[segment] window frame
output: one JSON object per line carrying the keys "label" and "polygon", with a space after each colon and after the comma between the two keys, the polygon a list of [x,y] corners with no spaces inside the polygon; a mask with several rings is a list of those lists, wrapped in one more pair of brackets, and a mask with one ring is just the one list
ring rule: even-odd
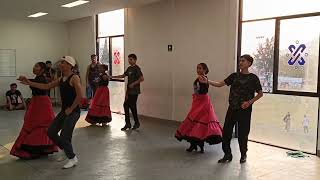
{"label": "window frame", "polygon": [[[273,77],[273,85],[272,92],[265,92],[263,93],[273,94],[288,95],[299,96],[314,97],[318,97],[319,99],[318,111],[317,132],[316,151],[316,154],[318,149],[319,143],[319,134],[320,128],[319,130],[320,116],[320,79],[320,35],[319,40],[318,71],[317,92],[290,91],[282,90],[278,90],[278,81],[279,59],[279,53],[280,31],[280,24],[281,20],[293,19],[298,18],[317,16],[320,16],[320,12],[317,12],[301,14],[282,16],[271,17],[265,18],[260,18],[248,20],[242,20],[243,12],[243,0],[239,0],[238,24],[238,29],[237,52],[237,57],[236,61],[237,63],[236,67],[237,67],[236,71],[240,73],[239,64],[239,60],[241,55],[242,31],[242,23],[249,22],[254,22],[274,19],[276,24],[275,23],[274,52]],[[279,146],[267,143],[259,142],[259,143],[291,150],[295,150],[288,148]],[[236,137],[238,131],[236,126]],[[250,140],[248,141],[257,142]],[[307,152],[305,153],[312,154]]]}
{"label": "window frame", "polygon": [[[114,75],[112,73],[112,38],[121,37],[125,40],[125,36],[124,34],[120,35],[106,36],[99,36],[99,14],[96,14],[95,19],[96,25],[95,30],[96,28],[96,54],[98,58],[98,61],[100,61],[99,56],[99,45],[100,39],[108,39],[109,41],[109,45],[108,43],[109,49],[109,64],[111,66],[107,68],[109,68],[109,72],[110,76]],[[126,82],[125,81],[124,79],[110,79],[110,81]],[[125,56],[125,45],[124,48],[124,58]]]}

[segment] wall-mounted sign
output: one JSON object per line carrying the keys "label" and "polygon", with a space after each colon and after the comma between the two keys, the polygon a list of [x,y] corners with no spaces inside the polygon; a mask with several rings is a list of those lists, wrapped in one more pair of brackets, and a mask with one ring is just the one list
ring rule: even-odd
{"label": "wall-mounted sign", "polygon": [[168,45],[168,52],[172,52],[173,50],[173,45]]}

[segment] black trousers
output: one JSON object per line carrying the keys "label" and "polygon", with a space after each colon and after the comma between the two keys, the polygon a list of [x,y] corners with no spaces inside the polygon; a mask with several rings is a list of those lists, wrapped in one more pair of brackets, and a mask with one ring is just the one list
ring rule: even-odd
{"label": "black trousers", "polygon": [[130,109],[134,119],[136,125],[137,125],[141,124],[139,122],[137,111],[137,103],[138,95],[130,95],[129,93],[128,98],[124,103],[123,105],[125,113],[125,118],[126,126],[130,126],[131,127],[130,117],[129,110]]}
{"label": "black trousers", "polygon": [[246,109],[244,109],[234,110],[229,107],[227,112],[223,129],[223,137],[222,148],[225,154],[226,155],[230,155],[232,154],[230,144],[232,137],[234,125],[238,122],[238,141],[241,154],[242,155],[246,155],[246,153],[248,149],[247,147],[248,137],[250,130],[251,116],[252,110],[252,106],[251,106]]}
{"label": "black trousers", "polygon": [[[47,136],[61,149],[63,149],[67,157],[70,159],[74,158],[75,156],[72,145],[72,136],[74,128],[80,116],[80,110],[78,109],[73,111],[70,115],[66,115],[63,111],[58,114],[48,129]],[[59,136],[59,131],[61,131],[60,135]]]}

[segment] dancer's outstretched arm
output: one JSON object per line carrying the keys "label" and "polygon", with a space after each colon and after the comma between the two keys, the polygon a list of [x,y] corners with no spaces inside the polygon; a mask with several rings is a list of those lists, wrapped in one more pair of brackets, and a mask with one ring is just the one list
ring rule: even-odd
{"label": "dancer's outstretched arm", "polygon": [[59,78],[55,80],[50,83],[46,84],[42,83],[38,83],[30,81],[27,77],[23,76],[21,76],[17,79],[21,82],[20,83],[34,87],[39,89],[48,90],[59,85],[60,78]]}
{"label": "dancer's outstretched arm", "polygon": [[199,76],[198,78],[200,82],[209,84],[210,85],[217,87],[222,87],[226,85],[227,84],[223,81],[218,82],[216,81],[208,80],[207,77],[203,76]]}

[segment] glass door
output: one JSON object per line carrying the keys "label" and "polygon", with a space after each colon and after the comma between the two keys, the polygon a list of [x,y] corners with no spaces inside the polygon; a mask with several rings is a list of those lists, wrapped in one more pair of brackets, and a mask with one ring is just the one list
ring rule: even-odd
{"label": "glass door", "polygon": [[[124,73],[124,62],[125,58],[124,49],[124,25],[125,9],[121,9],[102,13],[96,15],[96,25],[97,53],[99,56],[99,60],[100,62],[108,65],[109,70],[109,75],[120,75]],[[110,96],[110,100],[111,112],[124,113],[123,108],[123,104],[125,96],[125,84],[124,80],[112,80],[109,84]]]}
{"label": "glass door", "polygon": [[[124,40],[124,36],[117,36],[115,37],[110,37],[110,57],[111,57],[109,62],[110,66],[110,71],[109,69],[110,75],[120,75],[124,74],[125,68],[124,70],[125,65]],[[110,93],[110,99],[111,111],[119,113],[124,113],[123,107],[123,103],[125,98],[125,82],[123,81],[110,81],[109,85]]]}

